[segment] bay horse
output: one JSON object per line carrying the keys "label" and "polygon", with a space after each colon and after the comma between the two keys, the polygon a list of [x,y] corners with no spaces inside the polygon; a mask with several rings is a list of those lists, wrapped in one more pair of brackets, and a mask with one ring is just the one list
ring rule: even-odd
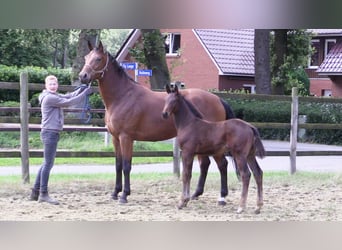
{"label": "bay horse", "polygon": [[[111,54],[104,50],[101,40],[98,45],[94,47],[88,41],[88,46],[90,51],[85,57],[85,63],[79,75],[80,81],[87,84],[97,79],[99,86],[99,90],[105,106],[105,121],[108,131],[111,133],[115,150],[116,163],[116,182],[112,197],[115,200],[119,199],[119,203],[127,203],[127,196],[131,194],[130,183],[130,174],[134,140],[141,141],[160,141],[176,137],[177,133],[173,121],[162,119],[160,114],[164,105],[166,94],[165,92],[156,92],[144,87],[133,80],[125,71]],[[234,114],[229,105],[217,96],[206,91],[198,89],[188,89],[183,92],[184,97],[193,103],[203,114],[207,120],[215,121],[219,121],[234,117]],[[201,157],[199,159],[201,172],[194,197],[202,195],[210,161],[209,157]],[[221,192],[224,197],[228,191],[226,174],[227,161],[222,158],[220,167],[222,182]],[[122,190],[122,172],[124,176],[124,188],[122,194],[118,195]]]}
{"label": "bay horse", "polygon": [[178,206],[180,209],[186,206],[190,199],[190,182],[192,174],[192,170],[193,160],[195,155],[211,155],[216,159],[220,159],[229,151],[234,160],[237,170],[241,177],[242,181],[242,191],[239,206],[237,212],[240,213],[245,210],[249,184],[251,174],[249,168],[252,170],[257,186],[257,206],[254,213],[259,213],[263,204],[263,185],[262,187],[263,172],[256,160],[256,156],[263,158],[265,155],[265,150],[257,129],[252,125],[240,119],[236,118],[218,122],[212,122],[204,120],[202,115],[189,101],[185,99],[183,93],[179,91],[177,86],[172,90],[166,85],[166,90],[168,94],[162,113],[162,117],[166,119],[172,115],[177,131],[177,139],[182,152],[182,161],[183,165],[182,176],[183,187],[181,199]]}

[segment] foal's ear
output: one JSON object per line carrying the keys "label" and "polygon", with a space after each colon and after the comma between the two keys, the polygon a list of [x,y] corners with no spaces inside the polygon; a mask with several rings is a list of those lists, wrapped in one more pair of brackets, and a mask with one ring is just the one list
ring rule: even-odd
{"label": "foal's ear", "polygon": [[179,93],[177,84],[175,84],[174,90],[174,94],[175,92],[178,96]]}
{"label": "foal's ear", "polygon": [[166,92],[169,94],[171,93],[171,90],[169,85],[167,84],[165,87]]}

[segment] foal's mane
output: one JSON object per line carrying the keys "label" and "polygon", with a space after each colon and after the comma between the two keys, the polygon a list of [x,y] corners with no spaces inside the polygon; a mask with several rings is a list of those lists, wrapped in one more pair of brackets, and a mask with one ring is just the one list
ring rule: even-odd
{"label": "foal's mane", "polygon": [[203,119],[203,116],[195,107],[190,101],[186,100],[184,96],[180,95],[182,101],[183,100],[184,102],[189,108],[193,115],[194,113],[195,117],[200,118],[198,119]]}

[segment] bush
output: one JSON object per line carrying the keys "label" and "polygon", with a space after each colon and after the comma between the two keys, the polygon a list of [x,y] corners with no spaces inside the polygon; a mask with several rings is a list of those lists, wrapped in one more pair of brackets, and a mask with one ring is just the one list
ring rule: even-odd
{"label": "bush", "polygon": [[[287,123],[291,122],[291,101],[271,100],[263,100],[259,98],[254,99],[249,96],[247,99],[245,95],[233,95],[235,96],[225,99],[231,106],[237,117],[245,120],[249,122],[264,122]],[[342,122],[342,103],[330,103],[324,102],[324,100],[316,99],[315,102],[299,102],[299,115],[307,115],[307,123],[324,123],[337,124]],[[327,144],[342,145],[342,130],[308,129],[306,131],[305,137],[298,141],[306,142],[310,142]],[[263,139],[280,140],[289,140],[290,134],[290,129],[258,129]]]}
{"label": "bush", "polygon": [[[28,67],[19,68],[15,66],[10,66],[0,65],[0,82],[20,82],[20,72],[28,72],[28,81],[31,83],[39,83],[44,84],[45,78],[46,76],[52,74],[57,76],[60,85],[71,85],[71,69],[67,69],[49,68],[45,69],[43,68],[30,66]],[[18,101],[20,97],[19,90],[0,90],[0,101]],[[38,91],[29,91],[29,97],[31,100],[32,96]]]}

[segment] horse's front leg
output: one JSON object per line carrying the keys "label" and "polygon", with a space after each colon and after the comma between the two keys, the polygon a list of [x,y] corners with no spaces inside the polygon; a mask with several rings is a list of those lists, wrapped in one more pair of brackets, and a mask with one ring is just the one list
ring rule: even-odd
{"label": "horse's front leg", "polygon": [[117,200],[118,200],[118,195],[122,190],[122,168],[123,164],[122,157],[121,149],[119,139],[113,136],[113,143],[115,150],[115,158],[116,172],[116,176],[115,187],[113,192],[111,196],[112,196],[112,199]]}
{"label": "horse's front leg", "polygon": [[228,195],[227,173],[227,168],[228,162],[225,157],[224,154],[220,154],[216,156],[214,156],[214,158],[216,162],[220,173],[221,181],[221,187],[220,196],[218,200],[218,205],[222,205],[222,206],[226,205],[225,197]]}
{"label": "horse's front leg", "polygon": [[207,175],[209,166],[210,164],[210,160],[208,156],[198,156],[198,158],[200,166],[200,174],[196,190],[192,196],[191,195],[191,199],[198,199],[199,196],[203,194]]}
{"label": "horse's front leg", "polygon": [[131,191],[130,186],[130,178],[131,166],[133,150],[133,141],[129,136],[123,135],[121,136],[120,137],[120,144],[122,155],[122,160],[124,179],[124,187],[122,195],[120,197],[119,202],[122,203],[127,203],[127,196],[130,195]]}
{"label": "horse's front leg", "polygon": [[178,205],[178,209],[181,209],[186,206],[190,199],[190,185],[192,174],[192,167],[194,156],[195,155],[191,155],[185,154],[183,152],[182,158],[183,168],[182,175],[182,179],[183,187],[181,199]]}

